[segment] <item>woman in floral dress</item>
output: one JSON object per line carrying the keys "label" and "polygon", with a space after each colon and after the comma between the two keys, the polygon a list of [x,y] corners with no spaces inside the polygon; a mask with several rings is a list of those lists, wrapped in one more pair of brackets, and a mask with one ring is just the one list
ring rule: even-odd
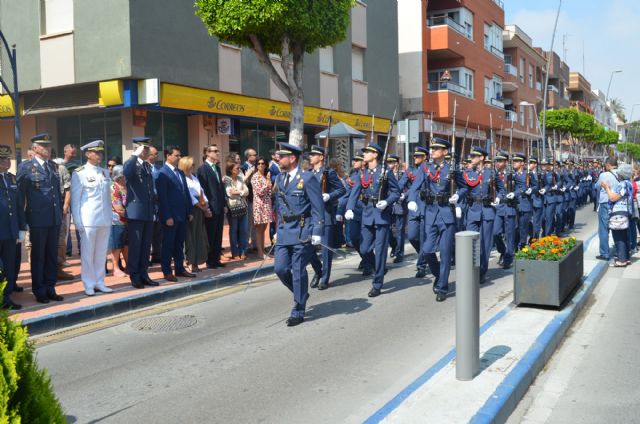
{"label": "woman in floral dress", "polygon": [[268,171],[267,163],[264,158],[259,157],[256,163],[257,171],[251,176],[251,183],[253,190],[253,217],[256,228],[256,245],[258,258],[264,258],[265,232],[268,224],[272,222],[271,181],[268,175]]}

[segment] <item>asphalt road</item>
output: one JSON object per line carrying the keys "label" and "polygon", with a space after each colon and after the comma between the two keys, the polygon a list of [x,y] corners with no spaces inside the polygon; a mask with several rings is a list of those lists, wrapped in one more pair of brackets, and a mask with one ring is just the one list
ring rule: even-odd
{"label": "asphalt road", "polygon": [[[334,262],[331,289],[324,291],[311,290],[306,322],[290,329],[284,325],[292,304],[290,293],[277,281],[165,313],[159,316],[193,316],[198,323],[185,329],[158,333],[137,330],[135,321],[43,346],[38,349],[38,362],[49,370],[56,390],[70,421],[110,423],[339,423],[362,422],[451,349],[455,340],[455,297],[437,304],[431,289],[432,278],[415,280],[415,255],[402,265],[390,265],[382,295],[373,299],[366,298],[371,282],[355,271],[359,257]],[[494,257],[488,276],[492,280],[481,288],[481,323],[487,320],[512,301],[512,279],[510,273],[496,268]],[[595,215],[586,208],[578,213],[578,236],[582,238],[595,232]]]}

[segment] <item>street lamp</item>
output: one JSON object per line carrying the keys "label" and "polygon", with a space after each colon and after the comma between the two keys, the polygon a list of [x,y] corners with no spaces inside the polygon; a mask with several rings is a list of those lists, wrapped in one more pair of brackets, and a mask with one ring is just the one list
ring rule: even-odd
{"label": "street lamp", "polygon": [[21,139],[20,135],[21,131],[20,126],[20,117],[19,96],[17,70],[17,60],[15,44],[10,47],[2,31],[0,29],[0,38],[7,52],[13,74],[13,91],[9,89],[9,88],[0,74],[0,83],[4,89],[8,92],[12,100],[14,111],[14,132],[15,144],[16,166],[18,166],[22,158],[21,149]]}
{"label": "street lamp", "polygon": [[605,100],[608,104],[609,97],[609,93],[612,82],[612,81],[614,74],[624,72],[621,70],[615,70],[611,72],[610,80],[608,86],[607,92],[606,95]]}
{"label": "street lamp", "polygon": [[560,13],[562,4],[562,0],[559,0],[559,2],[556,16],[551,41],[551,45],[548,54],[546,66],[546,71],[544,88],[543,97],[543,110],[541,135],[543,139],[543,151],[545,155],[544,157],[546,158],[546,113],[547,109],[548,87],[549,75],[550,71],[551,55],[553,54],[553,50],[556,32]]}
{"label": "street lamp", "polygon": [[[541,135],[543,134],[540,125],[540,123],[537,112],[537,108],[535,104],[527,102],[528,101],[521,101],[519,104],[520,107],[533,107],[538,131]],[[542,154],[543,158],[546,158],[546,140],[543,136]],[[538,147],[539,149],[539,144]]]}

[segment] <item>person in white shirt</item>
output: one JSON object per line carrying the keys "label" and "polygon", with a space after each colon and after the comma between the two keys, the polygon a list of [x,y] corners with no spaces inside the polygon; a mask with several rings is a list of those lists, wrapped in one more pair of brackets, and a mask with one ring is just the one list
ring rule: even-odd
{"label": "person in white shirt", "polygon": [[76,169],[72,176],[71,183],[71,199],[73,218],[76,228],[80,231],[81,243],[81,276],[85,289],[85,293],[89,296],[93,296],[96,290],[105,293],[114,291],[105,285],[105,265],[112,219],[111,200],[111,180],[107,169],[100,167],[104,153],[104,141],[97,140],[80,147],[87,159],[86,164]]}
{"label": "person in white shirt", "polygon": [[187,224],[187,231],[185,243],[185,253],[186,259],[190,266],[191,272],[200,272],[199,265],[207,261],[209,246],[208,239],[204,222],[204,218],[211,218],[212,214],[208,203],[208,199],[204,192],[197,176],[194,174],[195,168],[193,157],[187,156],[180,159],[178,168],[184,172],[186,179],[193,206],[193,220]]}

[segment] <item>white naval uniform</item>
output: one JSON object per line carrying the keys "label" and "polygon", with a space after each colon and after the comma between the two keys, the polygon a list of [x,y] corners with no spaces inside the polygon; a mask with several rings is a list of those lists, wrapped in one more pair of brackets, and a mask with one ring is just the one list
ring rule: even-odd
{"label": "white naval uniform", "polygon": [[71,183],[71,208],[75,225],[81,235],[81,277],[87,294],[92,293],[95,288],[105,288],[105,265],[112,220],[111,195],[111,180],[106,169],[86,163],[84,166],[80,167],[73,173]]}

